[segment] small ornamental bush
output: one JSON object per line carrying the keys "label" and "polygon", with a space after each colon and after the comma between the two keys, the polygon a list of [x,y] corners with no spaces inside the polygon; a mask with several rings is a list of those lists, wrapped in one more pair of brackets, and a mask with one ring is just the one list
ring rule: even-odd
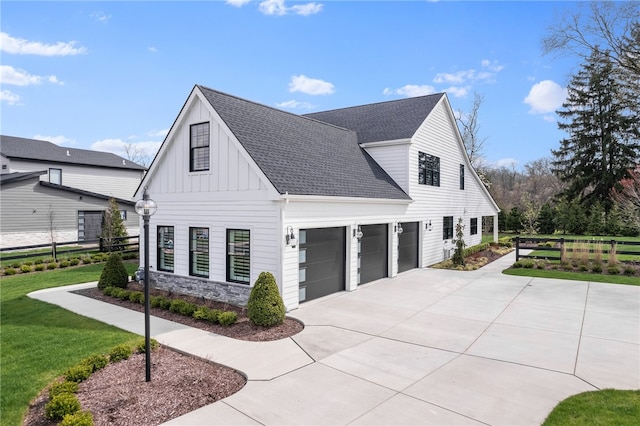
{"label": "small ornamental bush", "polygon": [[64,416],[62,420],[59,424],[59,426],[94,426],[93,415],[88,411],[78,411],[73,414],[68,414]]}
{"label": "small ornamental bush", "polygon": [[15,275],[17,271],[15,270],[17,269],[9,268],[5,268],[4,270],[4,274],[7,275]]}
{"label": "small ornamental bush", "polygon": [[523,267],[527,269],[531,269],[533,268],[535,264],[534,262],[530,260],[525,260],[527,261],[523,261]]}
{"label": "small ornamental bush", "polygon": [[237,322],[238,316],[236,312],[232,311],[227,311],[220,313],[218,316],[218,322],[223,326],[229,326],[234,324]]}
{"label": "small ornamental bush", "polygon": [[45,265],[41,264],[37,264],[34,266],[34,270],[37,271],[44,271],[45,269]]}
{"label": "small ornamental bush", "polygon": [[49,392],[49,397],[52,398],[57,395],[63,393],[77,393],[79,388],[78,383],[70,381],[65,381],[61,382],[56,382],[50,387]]}
{"label": "small ornamental bush", "polygon": [[66,268],[70,266],[70,262],[68,260],[64,260],[59,263],[59,267],[62,268]]}
{"label": "small ornamental bush", "polygon": [[284,304],[274,277],[270,272],[261,272],[251,291],[247,305],[247,315],[251,322],[257,325],[266,326],[272,326],[280,324],[284,321],[285,315],[285,311]]}
{"label": "small ornamental bush", "polygon": [[613,265],[608,267],[608,273],[611,275],[617,275],[621,272],[620,271],[617,265]]}
{"label": "small ornamental bush", "polygon": [[47,269],[49,270],[53,270],[57,268],[58,266],[59,265],[55,262],[51,262],[47,264]]}
{"label": "small ornamental bush", "polygon": [[217,310],[209,308],[205,306],[201,306],[192,315],[194,319],[203,320],[208,321],[212,323],[217,323],[219,315],[221,312]]}
{"label": "small ornamental bush", "polygon": [[198,308],[197,304],[190,303],[182,299],[176,299],[171,301],[169,309],[172,313],[173,312],[179,313],[186,316],[193,316],[193,314]]}
{"label": "small ornamental bush", "polygon": [[603,269],[601,264],[600,263],[596,263],[592,265],[591,270],[594,273],[602,273]]}
{"label": "small ornamental bush", "polygon": [[79,365],[72,367],[65,372],[64,377],[65,375],[65,380],[79,383],[87,379],[91,375],[92,371],[91,367],[83,364],[79,364]]}
{"label": "small ornamental bush", "polygon": [[120,298],[118,299],[128,300],[130,295],[131,291],[124,289],[120,288],[116,288],[113,292],[113,297]]}
{"label": "small ornamental bush", "polygon": [[62,393],[53,397],[45,406],[45,416],[50,419],[56,421],[62,420],[67,415],[74,414],[80,410],[80,403],[75,394],[67,393]]}
{"label": "small ornamental bush", "polygon": [[44,259],[40,258],[36,259],[35,258],[34,263],[35,265],[39,265],[44,263]]}
{"label": "small ornamental bush", "polygon": [[20,268],[21,273],[28,273],[32,271],[32,270],[31,266],[27,265],[22,265]]}
{"label": "small ornamental bush", "polygon": [[19,262],[14,262],[10,264],[10,267],[15,269],[19,269],[21,267],[21,263]]}
{"label": "small ornamental bush", "polygon": [[125,268],[119,253],[112,253],[109,257],[107,262],[101,274],[98,284],[98,288],[102,289],[108,286],[112,286],[122,288],[126,288],[129,280],[128,274]]}
{"label": "small ornamental bush", "polygon": [[76,266],[80,263],[80,259],[76,258],[72,258],[69,262],[71,266]]}
{"label": "small ornamental bush", "polygon": [[132,353],[132,348],[127,345],[122,344],[115,347],[110,351],[109,358],[111,363],[115,363],[124,360],[128,359]]}
{"label": "small ornamental bush", "polygon": [[169,308],[171,304],[171,300],[163,296],[152,296],[150,299],[150,303],[151,307],[166,309],[170,309]]}
{"label": "small ornamental bush", "polygon": [[144,302],[144,293],[139,291],[132,291],[129,295],[129,300],[134,303],[143,304]]}
{"label": "small ornamental bush", "polygon": [[82,263],[85,264],[89,264],[93,263],[93,260],[91,256],[85,256],[81,258]]}
{"label": "small ornamental bush", "polygon": [[624,274],[628,276],[632,276],[635,275],[635,270],[633,267],[629,266],[625,266],[624,270]]}
{"label": "small ornamental bush", "polygon": [[[145,353],[146,351],[146,343],[145,339],[141,339],[136,345],[136,352],[139,353]],[[150,348],[152,351],[157,349],[158,348],[160,344],[157,340],[152,338],[151,340],[150,338]]]}
{"label": "small ornamental bush", "polygon": [[109,357],[102,355],[93,355],[81,361],[81,364],[86,366],[90,368],[92,373],[101,369],[105,367],[109,362]]}
{"label": "small ornamental bush", "polygon": [[589,268],[588,266],[583,264],[579,266],[579,270],[582,272],[586,272],[590,269]]}

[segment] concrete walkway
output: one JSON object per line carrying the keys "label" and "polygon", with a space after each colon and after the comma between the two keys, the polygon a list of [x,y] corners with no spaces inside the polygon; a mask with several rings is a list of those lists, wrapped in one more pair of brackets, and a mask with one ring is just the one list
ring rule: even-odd
{"label": "concrete walkway", "polygon": [[[595,283],[506,276],[499,273],[515,261],[512,253],[478,271],[466,272],[430,269],[408,271],[397,277],[360,286],[356,292],[337,294],[306,303],[288,315],[305,322],[305,329],[294,337],[275,342],[242,342],[152,317],[151,334],[165,345],[236,368],[248,375],[247,385],[236,394],[171,421],[167,425],[313,425],[379,424],[383,425],[450,424],[539,425],[556,404],[572,394],[605,388],[640,389],[640,287]],[[67,292],[90,284],[39,291],[30,296],[139,334],[144,334],[144,315]]]}

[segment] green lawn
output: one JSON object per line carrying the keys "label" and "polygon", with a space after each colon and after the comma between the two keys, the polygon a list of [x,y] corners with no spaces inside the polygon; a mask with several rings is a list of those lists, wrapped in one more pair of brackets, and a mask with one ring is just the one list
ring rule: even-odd
{"label": "green lawn", "polygon": [[[0,380],[1,386],[0,393],[1,425],[20,425],[29,403],[40,390],[70,367],[91,354],[108,353],[111,348],[122,343],[134,343],[139,337],[111,326],[70,312],[56,306],[28,298],[26,294],[36,290],[98,280],[104,264],[95,264],[81,267],[5,277],[0,280]],[[136,269],[137,263],[124,263],[130,274]]]}
{"label": "green lawn", "polygon": [[559,403],[549,415],[543,424],[545,426],[599,425],[604,426],[612,425],[621,426],[635,426],[640,424],[640,390],[620,390],[606,389],[599,391],[587,392],[572,396]]}
{"label": "green lawn", "polygon": [[510,268],[503,271],[504,274],[516,276],[525,276],[545,278],[549,278],[595,282],[632,285],[640,285],[640,279],[636,276],[614,275],[607,275],[566,271],[556,270],[545,270],[533,268]]}

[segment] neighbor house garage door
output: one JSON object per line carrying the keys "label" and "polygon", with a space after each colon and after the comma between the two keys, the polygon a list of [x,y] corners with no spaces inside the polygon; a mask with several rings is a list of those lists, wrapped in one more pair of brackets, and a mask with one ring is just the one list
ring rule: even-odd
{"label": "neighbor house garage door", "polygon": [[102,233],[102,225],[103,211],[78,211],[78,241],[87,241],[99,239]]}
{"label": "neighbor house garage door", "polygon": [[398,246],[399,250],[398,257],[398,272],[402,272],[419,267],[418,266],[418,252],[419,230],[419,226],[418,222],[409,222],[401,224],[403,231],[399,236],[399,242]]}
{"label": "neighbor house garage door", "polygon": [[299,273],[300,301],[307,301],[337,292],[345,290],[345,228],[340,226],[335,228],[305,229],[299,231]]}
{"label": "neighbor house garage door", "polygon": [[358,251],[359,259],[358,280],[358,284],[364,284],[388,276],[388,224],[375,224],[373,225],[365,225],[361,226],[362,237],[359,242]]}

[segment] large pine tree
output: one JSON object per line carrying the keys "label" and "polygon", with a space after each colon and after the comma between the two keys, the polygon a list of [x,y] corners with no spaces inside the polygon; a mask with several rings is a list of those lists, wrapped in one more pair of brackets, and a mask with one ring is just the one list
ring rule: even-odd
{"label": "large pine tree", "polygon": [[623,178],[627,177],[629,168],[638,161],[640,154],[639,134],[637,118],[622,95],[623,90],[615,68],[608,54],[595,49],[585,64],[572,79],[568,88],[568,97],[558,115],[566,121],[558,123],[559,128],[566,131],[570,136],[560,142],[560,149],[552,150],[554,171],[567,185],[563,194],[569,199],[578,199],[584,207],[589,207],[599,201],[608,213],[611,208],[610,190]]}

